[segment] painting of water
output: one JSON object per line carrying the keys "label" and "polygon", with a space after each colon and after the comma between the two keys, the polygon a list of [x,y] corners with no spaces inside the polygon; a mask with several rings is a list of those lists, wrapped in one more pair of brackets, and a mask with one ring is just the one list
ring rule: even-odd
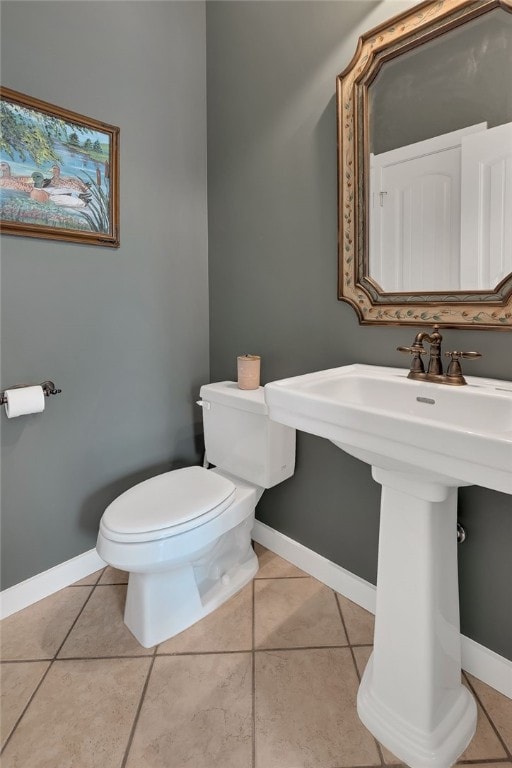
{"label": "painting of water", "polygon": [[119,132],[118,128],[41,101],[6,88],[0,88],[0,229],[2,233],[114,247],[119,246],[119,166],[118,162]]}

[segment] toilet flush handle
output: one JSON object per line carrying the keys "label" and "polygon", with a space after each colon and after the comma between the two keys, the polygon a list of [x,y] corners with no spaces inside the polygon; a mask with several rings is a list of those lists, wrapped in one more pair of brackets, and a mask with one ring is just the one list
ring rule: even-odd
{"label": "toilet flush handle", "polygon": [[197,403],[196,404],[205,409],[208,410],[211,408],[211,403],[207,401],[203,400],[199,400],[195,402]]}

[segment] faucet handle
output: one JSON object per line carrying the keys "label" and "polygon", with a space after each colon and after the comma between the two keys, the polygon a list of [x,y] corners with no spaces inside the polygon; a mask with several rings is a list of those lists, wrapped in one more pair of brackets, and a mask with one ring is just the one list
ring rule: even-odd
{"label": "faucet handle", "polygon": [[473,351],[464,352],[462,351],[452,351],[450,352],[445,352],[445,356],[451,357],[451,360],[448,366],[446,374],[451,383],[462,385],[467,383],[463,376],[460,361],[461,358],[470,359],[475,359],[481,357],[481,353]]}
{"label": "faucet handle", "polygon": [[481,352],[471,351],[466,352],[460,351],[454,351],[450,352],[445,352],[445,356],[450,356],[454,359],[461,358],[474,359],[482,356]]}
{"label": "faucet handle", "polygon": [[416,342],[411,346],[401,346],[397,347],[397,351],[411,354],[413,356],[411,362],[409,374],[408,378],[413,378],[418,374],[425,374],[424,365],[421,356],[427,354],[421,342]]}
{"label": "faucet handle", "polygon": [[428,354],[421,343],[419,344],[414,344],[411,346],[398,346],[396,349],[401,352],[408,353],[416,355],[423,355]]}

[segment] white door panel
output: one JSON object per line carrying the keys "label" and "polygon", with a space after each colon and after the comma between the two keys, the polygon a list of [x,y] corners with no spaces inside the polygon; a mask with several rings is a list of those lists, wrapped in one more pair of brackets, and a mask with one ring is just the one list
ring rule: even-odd
{"label": "white door panel", "polygon": [[485,130],[487,124],[483,123],[371,157],[370,186],[370,276],[387,292],[457,291],[460,286],[460,236],[461,142],[464,136]]}
{"label": "white door panel", "polygon": [[464,137],[462,141],[461,170],[462,193],[461,198],[461,289],[466,290],[486,290],[495,287],[508,274],[512,272],[512,122],[471,136]]}

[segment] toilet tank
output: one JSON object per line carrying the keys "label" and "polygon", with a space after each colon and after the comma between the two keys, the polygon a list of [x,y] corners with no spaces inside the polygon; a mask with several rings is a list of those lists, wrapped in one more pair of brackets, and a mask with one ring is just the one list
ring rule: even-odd
{"label": "toilet tank", "polygon": [[255,390],[240,390],[236,382],[227,381],[202,386],[200,392],[203,417],[206,455],[209,462],[237,477],[264,488],[270,488],[293,475],[295,463],[295,429],[270,421],[262,387]]}

